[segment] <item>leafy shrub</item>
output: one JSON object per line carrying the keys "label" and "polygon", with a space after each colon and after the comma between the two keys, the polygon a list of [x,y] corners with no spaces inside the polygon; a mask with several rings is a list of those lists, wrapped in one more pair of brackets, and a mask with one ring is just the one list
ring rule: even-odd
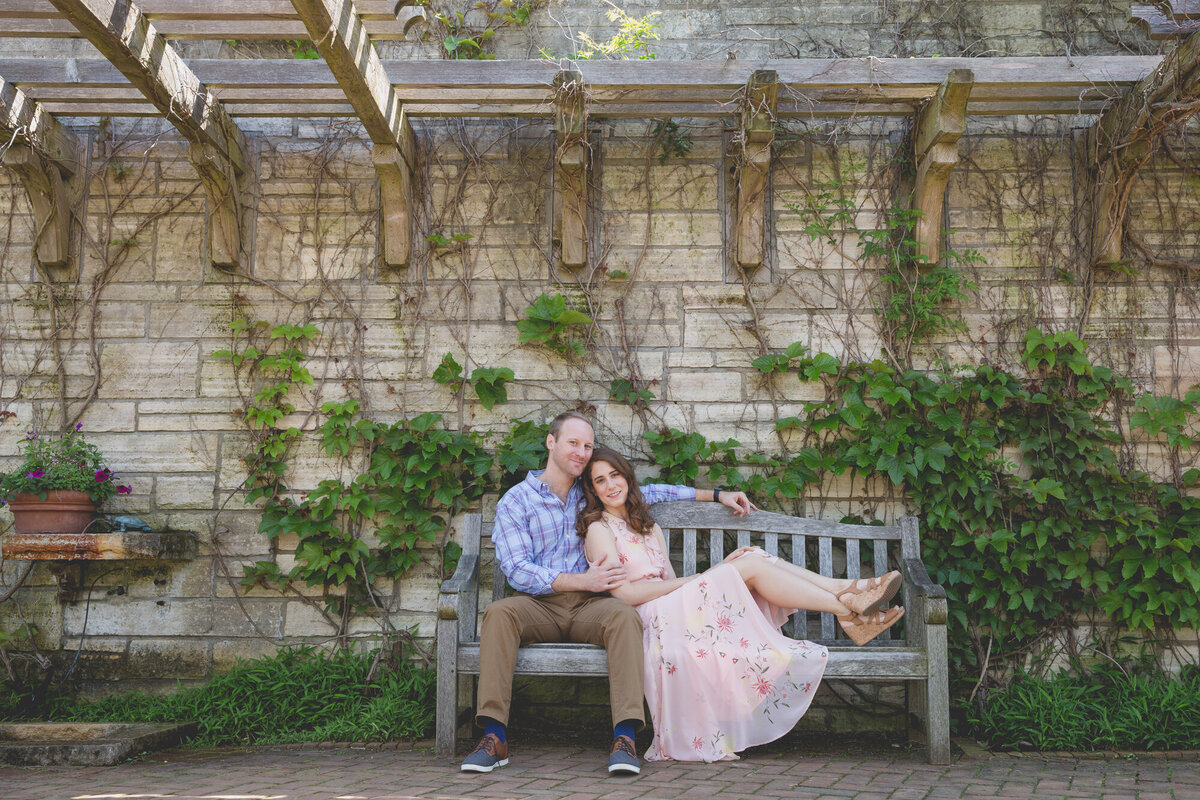
{"label": "leafy shrub", "polygon": [[1052,750],[1135,749],[1192,749],[1200,747],[1200,669],[1186,667],[1180,676],[1129,674],[1115,667],[1105,667],[1083,675],[1063,674],[1045,680],[1023,675],[1003,689],[987,692],[979,703],[969,708],[970,722],[976,735],[998,748]]}
{"label": "leafy shrub", "polygon": [[200,730],[191,744],[201,746],[328,741],[376,741],[426,737],[432,730],[436,674],[401,658],[389,665],[374,653],[337,652],[330,655],[310,647],[283,650],[274,656],[242,662],[202,687],[159,696],[133,691],[94,701],[61,698],[54,702],[45,718],[51,721],[157,722],[197,720]]}

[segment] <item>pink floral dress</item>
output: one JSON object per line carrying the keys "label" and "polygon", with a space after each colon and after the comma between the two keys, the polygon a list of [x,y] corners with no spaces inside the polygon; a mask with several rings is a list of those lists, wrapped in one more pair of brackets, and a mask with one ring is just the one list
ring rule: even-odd
{"label": "pink floral dress", "polygon": [[[821,645],[786,638],[779,628],[795,610],[778,608],[752,593],[732,564],[720,564],[664,596],[636,606],[644,625],[645,692],[653,723],[654,739],[644,758],[648,760],[712,761],[737,759],[736,752],[775,740],[791,730],[808,709],[827,664],[827,649]],[[642,536],[629,530],[624,520],[605,514],[604,519],[614,534],[618,554],[630,581],[663,581],[667,561],[655,536]],[[739,557],[775,559],[758,548]]]}

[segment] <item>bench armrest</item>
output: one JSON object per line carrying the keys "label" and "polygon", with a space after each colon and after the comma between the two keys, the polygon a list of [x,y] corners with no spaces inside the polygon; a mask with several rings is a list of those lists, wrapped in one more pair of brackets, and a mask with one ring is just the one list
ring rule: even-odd
{"label": "bench armrest", "polygon": [[438,602],[438,619],[455,620],[465,619],[468,615],[466,604],[472,601],[470,594],[472,588],[477,586],[479,574],[480,559],[478,553],[464,553],[460,558],[454,574],[441,585]]}
{"label": "bench armrest", "polygon": [[941,585],[933,583],[924,564],[920,559],[912,558],[903,559],[903,564],[905,576],[911,587],[912,594],[915,599],[923,599],[924,623],[929,624],[946,624],[948,617],[948,613],[945,589]]}

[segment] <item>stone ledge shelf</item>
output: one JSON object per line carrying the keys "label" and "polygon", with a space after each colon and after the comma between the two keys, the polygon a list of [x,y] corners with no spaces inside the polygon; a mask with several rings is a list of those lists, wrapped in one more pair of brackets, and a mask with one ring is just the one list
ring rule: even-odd
{"label": "stone ledge shelf", "polygon": [[163,559],[168,560],[189,560],[196,556],[196,535],[189,531],[163,531],[157,532],[115,531],[111,532],[88,532],[75,534],[55,533],[41,533],[19,534],[11,532],[0,539],[0,552],[6,560],[27,561],[31,560],[70,561]]}
{"label": "stone ledge shelf", "polygon": [[82,585],[83,565],[90,561],[189,560],[195,558],[197,551],[197,536],[194,532],[165,530],[156,532],[128,531],[69,533],[9,533],[0,537],[0,554],[5,560],[22,561],[46,561],[58,583],[60,601],[74,603]]}

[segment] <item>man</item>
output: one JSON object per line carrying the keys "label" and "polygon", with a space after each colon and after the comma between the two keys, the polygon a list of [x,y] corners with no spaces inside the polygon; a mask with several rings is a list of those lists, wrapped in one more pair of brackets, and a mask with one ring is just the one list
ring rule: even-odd
{"label": "man", "polygon": [[[492,603],[484,613],[481,631],[480,672],[476,722],[486,730],[477,747],[462,763],[462,771],[489,772],[508,763],[507,725],[511,700],[512,678],[517,651],[521,644],[564,641],[598,644],[607,650],[614,741],[609,759],[609,773],[638,774],[641,766],[632,740],[636,729],[644,725],[642,628],[639,616],[631,606],[606,594],[625,580],[620,563],[588,562],[574,526],[583,495],[579,482],[594,448],[594,430],[584,416],[567,411],[553,420],[546,441],[548,456],[545,469],[530,472],[524,481],[505,493],[497,507],[492,537],[501,568],[518,595]],[[713,501],[714,491],[654,484],[642,487],[647,504],[675,500]],[[719,492],[719,501],[741,516],[753,508],[743,492]]]}

